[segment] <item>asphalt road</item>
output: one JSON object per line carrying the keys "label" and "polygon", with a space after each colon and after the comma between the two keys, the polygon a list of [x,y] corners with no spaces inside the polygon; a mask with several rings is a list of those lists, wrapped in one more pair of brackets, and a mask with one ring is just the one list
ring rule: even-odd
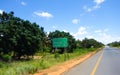
{"label": "asphalt road", "polygon": [[120,75],[120,49],[108,47],[105,47],[105,48],[96,54],[94,55],[93,56],[82,63],[78,65],[66,72],[61,75]]}

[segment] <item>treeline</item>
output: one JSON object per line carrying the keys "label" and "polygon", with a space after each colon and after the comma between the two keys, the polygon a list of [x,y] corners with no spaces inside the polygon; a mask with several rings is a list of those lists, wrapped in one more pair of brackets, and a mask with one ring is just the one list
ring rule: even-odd
{"label": "treeline", "polygon": [[115,41],[115,42],[110,43],[107,45],[114,47],[120,47],[120,40],[119,42]]}
{"label": "treeline", "polygon": [[95,40],[96,39],[88,39],[86,38],[81,41],[77,40],[76,43],[77,41],[77,47],[86,48],[99,48],[103,46],[104,46],[104,44]]}
{"label": "treeline", "polygon": [[32,56],[39,50],[41,50],[44,42],[44,37],[46,37],[46,35],[44,31],[44,28],[42,27],[38,27],[40,26],[35,23],[32,23],[26,20],[26,21],[17,17],[14,16],[14,12],[7,13],[3,12],[4,13],[0,14],[0,56],[2,57],[6,57],[6,58],[10,56],[13,58],[21,59],[19,58],[22,56],[29,56],[33,55]]}
{"label": "treeline", "polygon": [[[31,23],[30,21],[21,19],[22,18],[16,17],[14,16],[14,12],[9,12],[11,13],[2,12],[4,13],[0,14],[0,59],[5,58],[5,57],[8,58],[8,57],[14,59],[19,59],[24,56],[24,57],[29,58],[29,56],[33,56],[35,53],[40,52],[52,52],[53,48],[52,47],[52,41],[50,41],[54,38],[66,38],[68,39],[68,43],[69,45],[67,49],[67,52],[74,52],[72,51],[76,48],[98,48],[103,46],[103,44],[93,39],[89,39],[85,38],[85,39],[81,41],[79,40],[75,40],[75,38],[68,32],[61,31],[57,30],[48,34],[44,31],[44,27],[39,27],[39,25],[35,23]],[[60,50],[62,54],[64,51],[65,50],[61,48]]]}

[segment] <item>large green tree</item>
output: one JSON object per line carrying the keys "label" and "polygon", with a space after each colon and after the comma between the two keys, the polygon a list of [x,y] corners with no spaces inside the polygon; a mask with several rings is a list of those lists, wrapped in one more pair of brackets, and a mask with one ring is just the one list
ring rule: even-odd
{"label": "large green tree", "polygon": [[[52,40],[54,38],[67,38],[68,40],[68,46],[67,51],[69,52],[73,52],[73,49],[76,48],[76,45],[74,37],[71,35],[70,34],[70,33],[62,31],[57,30],[53,32],[51,32],[49,33],[48,38]],[[63,52],[63,51],[62,50],[62,52]]]}
{"label": "large green tree", "polygon": [[102,43],[97,41],[94,39],[90,39],[84,38],[86,39],[83,39],[81,43],[81,47],[86,48],[92,48],[90,47],[98,48],[104,46],[104,44],[102,44]]}
{"label": "large green tree", "polygon": [[3,12],[4,13],[0,14],[0,53],[1,55],[6,54],[10,54],[14,57],[16,57],[20,58],[22,56],[27,56],[34,55],[39,49],[43,49],[44,43],[44,37],[46,37],[46,35],[44,31],[44,28],[43,27],[39,27],[36,23],[32,23],[28,21],[26,21],[17,17],[14,16],[14,12],[7,13]]}
{"label": "large green tree", "polygon": [[120,41],[117,41],[113,42],[108,44],[108,45],[114,47],[120,47]]}

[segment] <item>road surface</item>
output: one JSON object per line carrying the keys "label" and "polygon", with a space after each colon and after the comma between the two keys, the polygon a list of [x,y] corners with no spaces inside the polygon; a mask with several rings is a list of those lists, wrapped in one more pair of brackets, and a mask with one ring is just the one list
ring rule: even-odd
{"label": "road surface", "polygon": [[66,72],[61,75],[120,75],[120,49],[108,47],[105,47],[105,48],[96,54],[94,55],[93,56],[82,63],[78,65]]}

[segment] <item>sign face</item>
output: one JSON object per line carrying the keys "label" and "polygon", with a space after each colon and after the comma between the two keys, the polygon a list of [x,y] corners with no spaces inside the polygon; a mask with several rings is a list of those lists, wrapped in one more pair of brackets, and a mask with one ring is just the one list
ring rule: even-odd
{"label": "sign face", "polygon": [[56,38],[52,39],[52,46],[55,48],[63,48],[68,46],[68,39],[66,38]]}

